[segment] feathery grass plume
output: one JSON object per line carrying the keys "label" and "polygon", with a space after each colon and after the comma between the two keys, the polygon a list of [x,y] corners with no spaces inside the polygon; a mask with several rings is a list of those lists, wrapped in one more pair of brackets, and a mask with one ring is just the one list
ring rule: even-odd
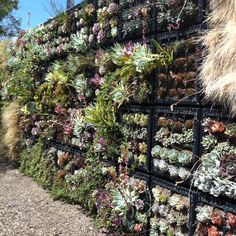
{"label": "feathery grass plume", "polygon": [[219,102],[229,107],[232,114],[236,113],[236,40],[236,0],[210,0],[211,13],[207,19],[209,23],[210,28],[202,38],[203,44],[205,47],[204,58],[200,73],[200,79],[206,94],[206,98],[214,101],[215,102]]}
{"label": "feathery grass plume", "polygon": [[20,109],[18,102],[13,101],[15,102],[10,103],[8,106],[3,109],[1,118],[3,131],[3,136],[2,140],[3,144],[7,147],[7,156],[11,159],[16,160],[19,158],[18,155],[19,151],[18,148],[20,140],[20,132],[18,128]]}

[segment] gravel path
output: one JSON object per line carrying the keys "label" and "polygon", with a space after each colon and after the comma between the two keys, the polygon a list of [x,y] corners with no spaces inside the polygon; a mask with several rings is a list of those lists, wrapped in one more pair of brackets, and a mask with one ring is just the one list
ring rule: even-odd
{"label": "gravel path", "polygon": [[0,236],[67,236],[71,235],[76,236],[105,236],[101,233],[98,233],[93,227],[91,219],[84,214],[79,206],[71,205],[58,201],[53,201],[47,192],[37,185],[32,179],[22,175],[13,165],[12,163],[0,158]]}

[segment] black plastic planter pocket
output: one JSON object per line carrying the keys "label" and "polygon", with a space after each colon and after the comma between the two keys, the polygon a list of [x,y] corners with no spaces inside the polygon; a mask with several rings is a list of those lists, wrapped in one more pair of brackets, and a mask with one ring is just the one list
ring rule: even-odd
{"label": "black plastic planter pocket", "polygon": [[119,121],[120,129],[122,136],[120,149],[121,157],[118,162],[129,167],[129,168],[146,172],[148,172],[149,168],[149,155],[150,145],[151,123],[151,108],[145,107],[131,106],[133,107],[125,107],[120,110],[119,115]]}
{"label": "black plastic planter pocket", "polygon": [[211,197],[207,195],[201,195],[199,199],[197,206],[195,210],[196,216],[196,222],[195,220],[196,228],[195,235],[205,235],[202,233],[207,232],[207,235],[236,235],[236,207],[235,202],[229,202],[224,199],[219,199]]}
{"label": "black plastic planter pocket", "polygon": [[47,148],[45,152],[45,157],[49,159],[51,164],[56,168],[56,174],[58,178],[62,178],[62,179],[67,175],[75,175],[79,169],[83,168],[85,164],[86,154],[74,148],[55,142],[47,142],[46,145]]}
{"label": "black plastic planter pocket", "polygon": [[136,3],[132,3],[128,1],[121,0],[122,4],[121,3],[120,21],[121,39],[122,41],[127,40],[132,40],[140,37],[144,35],[147,36],[155,33],[156,10],[155,3],[156,0],[147,1],[145,0],[139,0],[134,2]]}
{"label": "black plastic planter pocket", "polygon": [[74,154],[83,153],[78,147],[72,145],[64,144],[66,143],[61,143],[57,141],[53,140],[49,141],[46,142],[48,147],[53,147],[61,150],[67,152]]}
{"label": "black plastic planter pocket", "polygon": [[201,123],[200,155],[201,162],[200,167],[195,174],[194,178],[193,185],[203,192],[207,192],[216,197],[225,196],[229,198],[236,199],[236,119],[229,116],[227,111],[212,109],[203,109],[203,119]]}
{"label": "black plastic planter pocket", "polygon": [[178,31],[183,30],[187,27],[202,23],[204,20],[205,15],[206,1],[202,0],[193,0],[187,1],[183,0],[179,0],[177,1],[172,1],[173,3],[172,4],[167,1],[162,1],[162,3],[157,3],[156,6],[157,17],[156,18],[156,31],[158,32],[169,31]]}
{"label": "black plastic planter pocket", "polygon": [[188,180],[190,179],[198,161],[198,151],[200,123],[200,113],[199,109],[181,108],[175,108],[174,110],[164,107],[156,107],[153,112],[153,140],[151,152],[151,157],[152,173],[159,176],[182,182],[187,181],[186,183],[190,184]]}
{"label": "black plastic planter pocket", "polygon": [[197,196],[195,192],[191,192],[187,189],[180,186],[177,186],[173,183],[168,182],[164,180],[153,177],[151,179],[151,184],[152,202],[151,206],[152,214],[150,221],[150,231],[152,235],[177,235],[179,234],[188,236],[193,235],[194,229],[195,212],[194,211],[196,204],[197,200]]}
{"label": "black plastic planter pocket", "polygon": [[155,88],[154,97],[155,103],[164,104],[198,105],[201,101],[200,87],[198,79],[198,72],[202,50],[201,46],[196,43],[196,38],[201,31],[201,26],[190,28],[184,32],[178,33],[178,32],[167,34],[162,34],[157,36],[157,40],[164,48],[168,48],[173,50],[173,60],[171,64],[167,66],[160,67],[156,72],[154,83]]}

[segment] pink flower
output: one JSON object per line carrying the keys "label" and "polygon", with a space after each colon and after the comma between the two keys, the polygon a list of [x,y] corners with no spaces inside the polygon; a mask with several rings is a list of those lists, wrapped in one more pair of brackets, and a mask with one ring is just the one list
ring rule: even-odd
{"label": "pink flower", "polygon": [[100,88],[101,84],[102,83],[101,78],[97,72],[95,75],[91,80],[91,81],[95,86],[96,88]]}
{"label": "pink flower", "polygon": [[208,236],[220,236],[221,235],[217,228],[218,227],[212,226],[208,228]]}
{"label": "pink flower", "polygon": [[142,232],[143,229],[142,224],[135,224],[134,229],[134,231],[138,233]]}
{"label": "pink flower", "polygon": [[66,134],[71,135],[73,133],[73,129],[71,125],[69,124],[67,124],[63,126],[64,132]]}
{"label": "pink flower", "polygon": [[174,24],[169,24],[167,28],[169,29],[167,30],[173,30],[171,29],[175,30],[178,30],[180,28],[180,24],[178,23]]}
{"label": "pink flower", "polygon": [[98,140],[98,144],[99,143],[104,146],[105,145],[105,141],[104,138],[100,137]]}
{"label": "pink flower", "polygon": [[117,216],[113,219],[112,224],[113,226],[117,227],[121,225],[122,223],[121,218]]}
{"label": "pink flower", "polygon": [[124,55],[128,57],[132,57],[133,53],[133,47],[132,43],[127,44],[124,48]]}
{"label": "pink flower", "polygon": [[61,114],[62,112],[62,108],[60,104],[56,105],[56,106],[54,110],[55,113],[57,114]]}

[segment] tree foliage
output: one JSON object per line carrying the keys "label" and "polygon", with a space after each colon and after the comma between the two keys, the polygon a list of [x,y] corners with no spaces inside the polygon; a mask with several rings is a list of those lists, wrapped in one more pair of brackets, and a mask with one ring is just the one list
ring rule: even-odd
{"label": "tree foliage", "polygon": [[0,36],[8,36],[10,37],[15,35],[19,29],[20,24],[20,20],[16,19],[13,14],[13,11],[18,9],[18,6],[19,0],[1,0],[0,3]]}

